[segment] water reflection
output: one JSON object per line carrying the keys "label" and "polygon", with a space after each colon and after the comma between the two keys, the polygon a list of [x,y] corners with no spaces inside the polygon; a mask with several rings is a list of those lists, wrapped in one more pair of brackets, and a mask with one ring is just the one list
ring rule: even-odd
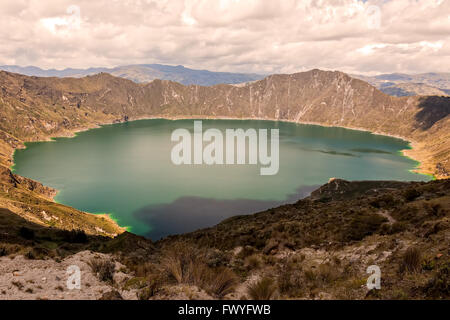
{"label": "water reflection", "polygon": [[290,195],[283,201],[270,201],[247,199],[237,199],[227,200],[199,197],[181,197],[171,203],[156,205],[150,205],[133,212],[135,218],[153,229],[145,235],[153,240],[158,240],[168,235],[175,234],[185,233],[212,226],[227,218],[237,215],[249,214],[269,209],[287,203],[293,203],[300,199],[307,197],[312,191],[318,188],[317,184],[314,186],[304,186],[297,189],[295,193]]}

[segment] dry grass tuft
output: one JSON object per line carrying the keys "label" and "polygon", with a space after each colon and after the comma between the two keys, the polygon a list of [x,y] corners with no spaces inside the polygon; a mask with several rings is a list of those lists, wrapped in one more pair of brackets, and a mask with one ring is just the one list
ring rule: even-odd
{"label": "dry grass tuft", "polygon": [[402,263],[401,261],[400,271],[403,272],[409,272],[413,273],[417,272],[421,270],[422,262],[422,257],[421,253],[419,249],[414,247],[409,247],[406,251],[403,256]]}
{"label": "dry grass tuft", "polygon": [[254,300],[269,300],[274,299],[277,291],[277,287],[275,282],[272,278],[264,277],[258,281],[248,286],[247,292],[249,297]]}
{"label": "dry grass tuft", "polygon": [[238,282],[238,278],[236,276],[231,270],[227,268],[220,269],[213,273],[211,277],[207,286],[210,292],[220,299],[233,292]]}
{"label": "dry grass tuft", "polygon": [[187,244],[178,244],[166,251],[165,256],[161,264],[163,268],[167,273],[169,278],[173,279],[176,283],[194,285],[219,298],[222,298],[233,291],[237,282],[237,277],[230,269],[222,267],[212,268],[205,262],[207,258],[204,252],[202,252],[195,247]]}
{"label": "dry grass tuft", "polygon": [[112,282],[115,271],[115,264],[112,260],[93,257],[88,263],[93,273],[96,274],[99,279],[99,280],[107,282]]}
{"label": "dry grass tuft", "polygon": [[246,267],[250,270],[254,270],[260,268],[262,264],[262,261],[259,255],[255,254],[254,254],[247,257],[246,258],[244,263]]}

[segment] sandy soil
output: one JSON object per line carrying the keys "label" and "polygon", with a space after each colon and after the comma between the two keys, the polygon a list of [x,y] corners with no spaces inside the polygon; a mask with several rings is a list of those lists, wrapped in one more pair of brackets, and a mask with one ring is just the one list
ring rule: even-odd
{"label": "sandy soil", "polygon": [[[94,300],[99,299],[102,295],[115,289],[116,284],[121,283],[129,278],[127,275],[119,271],[123,266],[116,262],[116,271],[114,277],[114,284],[102,282],[93,274],[87,262],[94,257],[99,257],[113,259],[110,255],[99,254],[88,251],[82,251],[59,262],[52,260],[31,260],[21,256],[0,258],[0,299],[29,300],[41,299],[58,300]],[[67,268],[72,265],[79,266],[81,273],[81,288],[70,290],[67,285],[67,280],[71,274],[67,272]],[[135,290],[126,291],[118,290],[121,295],[124,299],[137,299]]]}

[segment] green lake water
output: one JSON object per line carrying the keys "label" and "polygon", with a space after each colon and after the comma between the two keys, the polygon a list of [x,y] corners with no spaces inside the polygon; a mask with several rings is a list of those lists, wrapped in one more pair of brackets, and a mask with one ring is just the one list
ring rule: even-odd
{"label": "green lake water", "polygon": [[155,239],[171,234],[186,232],[213,225],[230,216],[256,212],[289,202],[293,202],[307,195],[312,190],[325,183],[332,177],[354,180],[381,180],[426,181],[432,178],[410,172],[418,163],[401,155],[401,150],[409,148],[408,142],[399,139],[352,130],[281,122],[250,120],[203,120],[203,129],[216,128],[222,131],[235,128],[278,129],[280,134],[279,158],[280,166],[278,174],[271,176],[260,176],[260,165],[174,165],[171,160],[171,150],[176,143],[171,141],[172,130],[185,128],[193,132],[193,120],[169,120],[155,119],[108,125],[80,133],[75,138],[57,138],[50,142],[26,143],[26,149],[16,151],[14,157],[16,173],[34,179],[59,190],[56,201],[90,213],[109,213],[122,226],[128,226],[130,231]]}

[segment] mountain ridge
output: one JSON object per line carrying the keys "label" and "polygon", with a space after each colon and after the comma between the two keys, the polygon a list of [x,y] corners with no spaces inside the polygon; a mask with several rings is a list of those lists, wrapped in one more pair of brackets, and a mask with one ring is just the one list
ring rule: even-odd
{"label": "mountain ridge", "polygon": [[[83,69],[72,68],[60,69],[44,69],[34,66],[26,66],[8,65],[0,66],[0,70],[31,76],[46,77],[77,77],[77,78],[100,73],[109,73],[116,76],[131,80],[138,83],[150,82],[156,79],[169,80],[179,82],[185,85],[189,85],[194,84],[208,86],[219,84],[242,84],[263,79],[266,75],[251,73],[240,73],[218,72],[202,69],[192,69],[179,65],[147,64],[132,64],[114,67],[94,67]],[[401,73],[383,74],[372,76],[353,74],[349,76],[368,82],[383,92],[390,95],[397,96],[432,95],[439,95],[446,96],[450,95],[450,73],[430,73],[412,74]]]}
{"label": "mountain ridge", "polygon": [[350,76],[366,81],[385,93],[395,96],[433,95],[437,95],[448,96],[450,87],[450,73],[437,73],[429,72],[431,73],[411,74],[398,73],[386,74],[382,74],[374,76],[368,76],[353,74]]}
{"label": "mountain ridge", "polygon": [[217,72],[206,70],[191,69],[180,65],[175,66],[158,64],[136,64],[134,65],[127,65],[109,68],[103,67],[96,67],[84,69],[80,69],[68,68],[60,70],[56,69],[42,69],[38,67],[32,66],[23,67],[14,65],[8,65],[0,66],[0,70],[31,76],[46,77],[73,77],[77,78],[100,73],[109,73],[116,76],[131,80],[137,83],[141,83],[150,82],[156,79],[160,79],[176,81],[186,85],[194,84],[201,85],[230,84],[243,83],[261,79],[265,76],[258,74],[246,73]]}

